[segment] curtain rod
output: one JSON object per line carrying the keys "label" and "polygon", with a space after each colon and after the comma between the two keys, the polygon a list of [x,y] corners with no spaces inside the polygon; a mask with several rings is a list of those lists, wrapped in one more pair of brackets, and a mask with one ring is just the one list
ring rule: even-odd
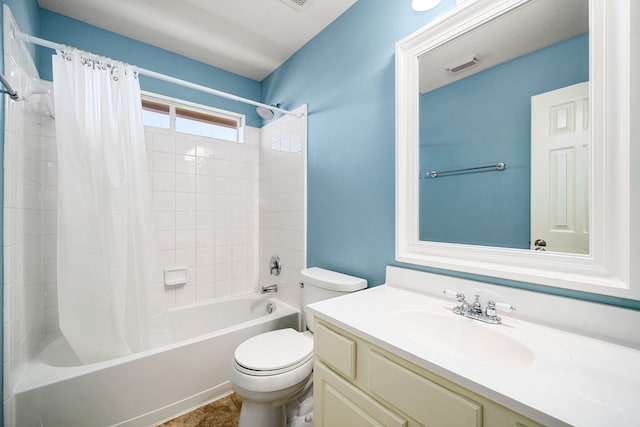
{"label": "curtain rod", "polygon": [[[303,113],[296,113],[269,105],[231,94],[194,83],[142,68],[137,67],[138,73],[155,79],[164,81],[188,88],[196,90],[217,96],[263,108],[300,118],[305,114]],[[17,39],[29,43],[57,50],[70,47],[64,45],[23,33],[14,28],[14,34]]]}
{"label": "curtain rod", "polygon": [[12,100],[19,100],[20,98],[16,91],[11,85],[3,74],[0,74],[0,81],[2,85],[3,85],[5,89],[4,91],[0,90],[0,93],[5,93],[9,95]]}

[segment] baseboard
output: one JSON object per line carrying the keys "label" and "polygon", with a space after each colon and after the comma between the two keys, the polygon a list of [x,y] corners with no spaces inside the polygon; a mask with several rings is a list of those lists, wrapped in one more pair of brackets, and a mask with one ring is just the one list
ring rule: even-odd
{"label": "baseboard", "polygon": [[192,411],[211,402],[219,399],[232,393],[232,389],[230,381],[226,382],[166,406],[114,425],[113,427],[147,427],[156,426],[177,417]]}

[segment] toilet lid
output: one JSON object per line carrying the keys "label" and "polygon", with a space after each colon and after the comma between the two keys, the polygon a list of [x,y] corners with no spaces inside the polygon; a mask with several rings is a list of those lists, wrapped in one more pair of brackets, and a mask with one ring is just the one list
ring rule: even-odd
{"label": "toilet lid", "polygon": [[249,339],[242,343],[236,348],[234,356],[237,364],[247,369],[254,371],[274,371],[297,366],[309,359],[313,353],[313,340],[302,333],[298,332],[290,328],[264,333]]}

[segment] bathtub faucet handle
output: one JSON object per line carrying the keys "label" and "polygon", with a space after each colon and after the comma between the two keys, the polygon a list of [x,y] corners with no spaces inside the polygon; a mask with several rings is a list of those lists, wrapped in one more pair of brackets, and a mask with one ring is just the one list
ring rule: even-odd
{"label": "bathtub faucet handle", "polygon": [[273,293],[277,292],[277,288],[278,288],[277,284],[272,284],[274,285],[266,286],[261,286],[261,288],[260,293],[263,294],[269,293]]}
{"label": "bathtub faucet handle", "polygon": [[280,259],[278,255],[273,255],[270,260],[270,274],[276,276],[280,275],[282,267],[282,265]]}

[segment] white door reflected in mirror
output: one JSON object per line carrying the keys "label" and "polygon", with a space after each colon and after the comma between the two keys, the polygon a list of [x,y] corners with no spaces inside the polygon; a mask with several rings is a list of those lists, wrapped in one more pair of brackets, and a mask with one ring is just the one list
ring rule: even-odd
{"label": "white door reflected in mirror", "polygon": [[584,82],[531,97],[531,249],[582,254],[589,254],[589,97],[589,84]]}

